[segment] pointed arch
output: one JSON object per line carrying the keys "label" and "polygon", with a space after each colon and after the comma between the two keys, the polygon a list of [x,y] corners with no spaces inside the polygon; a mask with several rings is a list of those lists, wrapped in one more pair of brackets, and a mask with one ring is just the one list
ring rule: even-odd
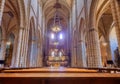
{"label": "pointed arch", "polygon": [[14,55],[13,51],[14,53],[14,45],[15,35],[11,32],[7,37],[6,49],[5,62],[5,66],[11,66],[12,62],[12,58],[15,57],[12,55]]}
{"label": "pointed arch", "polygon": [[[35,54],[34,50],[35,51],[34,47],[35,48],[34,46],[33,48],[34,44],[35,42],[36,44],[36,37],[37,39],[36,35],[35,26],[35,22],[34,17],[31,17],[30,22],[29,34],[28,41],[28,48],[27,59],[28,63],[27,61],[27,66],[32,67],[33,67],[33,61],[35,61],[36,57],[33,56],[36,56],[32,54],[34,53]],[[37,51],[36,50],[36,52],[37,52]]]}

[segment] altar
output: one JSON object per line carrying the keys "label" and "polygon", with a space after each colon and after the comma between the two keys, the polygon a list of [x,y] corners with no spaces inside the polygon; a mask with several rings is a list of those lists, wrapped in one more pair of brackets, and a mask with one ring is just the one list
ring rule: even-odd
{"label": "altar", "polygon": [[56,67],[67,66],[68,64],[68,56],[48,56],[47,59],[47,65],[49,66]]}

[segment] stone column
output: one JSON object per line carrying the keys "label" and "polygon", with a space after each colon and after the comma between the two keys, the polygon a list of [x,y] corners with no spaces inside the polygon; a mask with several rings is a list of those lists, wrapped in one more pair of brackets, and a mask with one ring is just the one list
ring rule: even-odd
{"label": "stone column", "polygon": [[29,31],[27,34],[28,40],[27,38],[26,43],[27,47],[26,45],[25,55],[27,56],[26,61],[26,67],[30,67],[30,57],[31,49],[31,45],[29,37]]}
{"label": "stone column", "polygon": [[[1,43],[0,56],[0,60],[4,60],[5,58],[6,46],[6,40],[4,39],[2,39]],[[6,0],[0,0],[0,25],[1,27],[2,18],[4,9],[5,1]],[[0,64],[0,66],[1,66],[1,65]],[[3,65],[2,64],[2,66],[3,66]]]}
{"label": "stone column", "polygon": [[42,44],[39,44],[42,42],[38,43],[38,47],[37,47],[39,51],[38,50],[37,61],[37,67],[42,67],[43,66],[42,59],[43,59],[42,54]]}
{"label": "stone column", "polygon": [[20,64],[22,63],[21,56],[21,52],[23,40],[23,34],[24,28],[20,27],[19,32],[18,42],[17,53],[16,58],[15,67],[19,67],[23,65]]}
{"label": "stone column", "polygon": [[71,62],[71,66],[74,67],[76,67],[76,63],[77,65],[76,60],[76,47],[74,41],[73,40],[75,39],[72,39],[72,47],[71,45],[72,49],[71,51],[72,53]]}
{"label": "stone column", "polygon": [[83,45],[83,41],[81,39],[78,43],[77,48],[77,55],[78,53],[77,58],[77,66],[80,67],[86,67],[86,65],[85,61],[86,61],[84,57]]}
{"label": "stone column", "polygon": [[30,67],[36,67],[37,57],[37,49],[36,40],[32,40],[31,46],[32,45],[30,57]]}
{"label": "stone column", "polygon": [[76,51],[77,49],[75,45],[73,48],[73,49],[72,62],[72,67],[77,67],[77,56],[76,58],[77,54]]}
{"label": "stone column", "polygon": [[100,50],[100,46],[99,42],[98,33],[95,29],[96,28],[92,28],[90,29],[89,29],[87,37],[87,49],[88,47],[87,52],[88,66],[88,67],[95,68],[102,67],[101,55]]}
{"label": "stone column", "polygon": [[75,21],[76,20],[75,24],[76,28],[75,35],[75,45],[76,51],[75,49],[76,56],[76,60],[75,58],[76,64],[77,68],[79,64],[79,58],[78,51],[79,53],[77,45],[78,43],[79,32],[78,29],[79,31],[78,26],[78,15],[77,4],[77,0],[75,0],[75,19],[76,17]]}
{"label": "stone column", "polygon": [[77,67],[83,67],[83,63],[82,54],[82,43],[80,41],[77,45]]}
{"label": "stone column", "polygon": [[118,42],[119,54],[120,52],[120,5],[118,1],[119,0],[111,0],[111,7],[113,18],[115,24],[116,32]]}
{"label": "stone column", "polygon": [[29,62],[28,59],[28,54],[27,56],[28,49],[28,45],[29,35],[29,31],[28,26],[25,32],[25,37],[24,50],[24,63],[25,67],[29,67],[27,66]]}
{"label": "stone column", "polygon": [[17,47],[18,40],[18,36],[15,36],[14,45],[12,58],[11,67],[15,67],[16,57],[17,48],[18,46]]}
{"label": "stone column", "polygon": [[[23,43],[22,43],[22,51],[21,51],[22,55],[21,55],[21,60],[22,62],[21,63],[22,63],[22,66],[21,67],[30,67],[30,66],[28,66],[30,62],[30,60],[28,61],[28,59],[30,56],[28,57],[28,44],[29,42],[28,41],[29,41],[29,25],[26,26],[26,28],[24,29],[24,32],[23,32]],[[34,43],[34,40],[31,41]],[[27,63],[28,62],[28,63]]]}
{"label": "stone column", "polygon": [[5,1],[6,0],[0,0],[0,26],[1,24],[2,18],[4,9]]}
{"label": "stone column", "polygon": [[29,29],[26,27],[23,31],[22,38],[21,51],[20,58],[20,62],[19,66],[22,67],[27,67],[27,60],[28,56],[27,58],[28,45],[29,33]]}
{"label": "stone column", "polygon": [[[6,39],[2,39],[1,43],[0,56],[0,60],[5,60],[6,48]],[[3,66],[4,65],[0,65],[2,68]]]}
{"label": "stone column", "polygon": [[25,41],[26,37],[25,39],[26,35],[26,29],[24,28],[22,36],[22,40],[21,47],[20,58],[20,62],[19,66],[22,67],[26,67],[25,59],[25,55],[24,50],[26,46],[25,43]]}
{"label": "stone column", "polygon": [[75,37],[72,39],[74,39],[73,48],[73,59],[74,67],[77,67],[78,63],[77,56],[77,39],[75,34]]}
{"label": "stone column", "polygon": [[29,19],[30,21],[29,15],[30,17],[30,12],[31,0],[28,2],[28,7],[27,8],[28,10],[27,11],[28,13],[26,17],[26,23],[27,21],[26,26],[27,24],[26,28],[26,32],[25,35],[26,33],[25,37],[26,35],[25,44],[26,46],[24,51],[25,53],[25,57],[26,55],[25,59],[26,67],[29,67],[30,63],[30,56],[28,55],[29,51],[28,53],[29,40],[29,33],[30,27],[30,23]]}

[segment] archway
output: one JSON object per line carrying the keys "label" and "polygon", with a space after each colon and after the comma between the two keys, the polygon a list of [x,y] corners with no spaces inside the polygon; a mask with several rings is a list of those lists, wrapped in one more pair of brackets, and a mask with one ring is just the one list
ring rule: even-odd
{"label": "archway", "polygon": [[[20,22],[26,23],[23,21],[21,21],[23,16],[24,16],[23,12],[21,11],[25,8],[22,7],[25,7],[20,5],[24,5],[24,1],[23,3],[20,3],[24,0],[21,0],[20,2],[17,0],[12,1],[10,0],[6,0],[5,2],[4,9],[2,17],[1,28],[2,26],[2,33],[1,48],[2,48],[0,52],[1,55],[0,60],[5,60],[6,50],[6,44],[8,40],[9,37],[8,34],[11,35],[11,31],[13,33],[16,38],[15,42],[16,40],[15,46],[19,45],[16,43],[18,43],[17,40],[18,40],[17,38],[19,33],[18,32],[21,24],[23,24]],[[12,66],[16,65],[15,64],[16,59],[17,55],[16,57],[17,51],[17,47],[12,51],[15,51],[11,54],[13,54]],[[11,65],[10,62],[9,65]]]}
{"label": "archway", "polygon": [[111,51],[110,40],[109,36],[109,32],[111,28],[112,22],[113,24],[113,19],[111,10],[110,3],[107,3],[107,2],[102,5],[106,5],[102,7],[100,11],[100,12],[97,17],[97,21],[98,23],[97,24],[99,37],[100,43],[101,52],[102,62],[103,67],[107,67],[108,65],[108,61],[113,61]]}
{"label": "archway", "polygon": [[[68,56],[69,54],[68,37],[69,19],[69,15],[70,11],[68,6],[67,5],[69,4],[62,2],[65,0],[49,0],[47,1],[46,1],[44,6],[43,8],[45,16],[46,22],[46,32],[45,30],[46,34],[45,39],[46,40],[44,52],[44,65],[47,66],[56,66],[58,67],[63,66],[65,67],[70,65],[71,64],[67,61],[69,61],[69,57],[71,56]],[[58,5],[59,3],[59,7]]]}
{"label": "archway", "polygon": [[6,45],[6,49],[5,60],[5,66],[10,67],[11,66],[13,54],[14,42],[15,37],[13,33],[10,33],[10,34],[7,39]]}
{"label": "archway", "polygon": [[29,37],[28,41],[29,39],[28,44],[28,55],[27,53],[28,59],[28,64],[26,64],[30,67],[36,67],[37,65],[37,51],[38,53],[37,48],[37,38],[35,26],[35,22],[33,16],[30,21],[30,26],[29,33]]}
{"label": "archway", "polygon": [[115,66],[120,67],[120,60],[118,48],[118,43],[116,33],[115,26],[113,26],[111,30],[109,35],[110,41],[111,53],[112,59],[114,62]]}
{"label": "archway", "polygon": [[107,54],[108,56],[107,51],[107,47],[106,46],[107,44],[103,35],[102,37],[101,35],[100,40],[100,45],[101,53],[102,63],[103,67],[106,67],[107,65]]}

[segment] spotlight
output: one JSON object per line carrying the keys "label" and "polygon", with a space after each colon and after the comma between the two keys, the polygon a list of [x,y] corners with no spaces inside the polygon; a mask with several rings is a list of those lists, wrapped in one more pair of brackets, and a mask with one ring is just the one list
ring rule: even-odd
{"label": "spotlight", "polygon": [[59,37],[61,39],[63,39],[63,35],[61,33]]}
{"label": "spotlight", "polygon": [[52,40],[53,39],[55,38],[55,37],[53,33],[51,35]]}

